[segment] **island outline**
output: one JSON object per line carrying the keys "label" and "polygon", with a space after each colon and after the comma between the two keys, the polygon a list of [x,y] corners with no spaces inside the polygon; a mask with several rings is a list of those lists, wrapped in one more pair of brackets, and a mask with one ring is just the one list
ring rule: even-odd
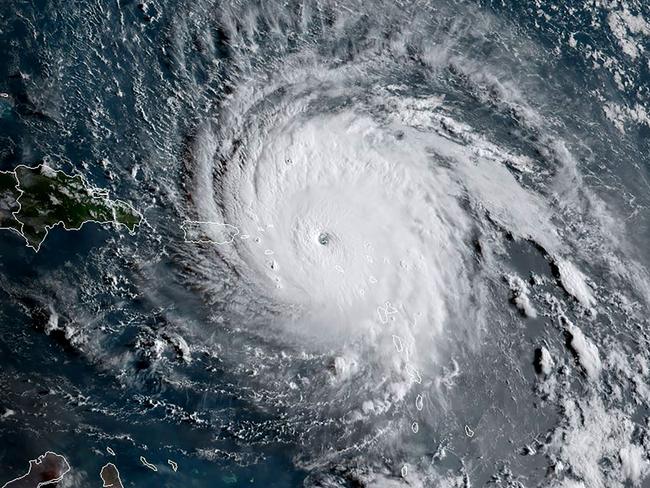
{"label": "island outline", "polygon": [[[19,164],[12,170],[0,170],[0,175],[12,175],[16,183],[14,187],[19,194],[15,201],[18,205],[18,209],[11,212],[13,219],[19,224],[19,228],[0,225],[0,230],[9,230],[14,232],[24,239],[27,247],[38,253],[42,245],[53,228],[60,226],[67,231],[79,231],[85,224],[95,223],[101,226],[111,224],[126,228],[130,235],[134,235],[136,230],[141,224],[144,219],[142,213],[135,208],[128,202],[118,199],[110,200],[109,195],[109,190],[93,186],[82,173],[69,174],[62,170],[55,169],[46,163],[41,163],[34,166]],[[18,215],[24,209],[21,200],[27,192],[22,187],[17,171],[21,169],[32,171],[42,171],[44,168],[56,174],[60,173],[65,177],[71,180],[79,178],[90,198],[103,200],[106,205],[113,213],[114,218],[110,220],[85,219],[76,227],[68,227],[65,221],[61,220],[48,224],[43,225],[44,234],[36,246],[30,241],[24,230],[27,224]],[[115,205],[123,205],[129,209],[138,220],[130,229],[128,224],[119,221],[115,215]]]}

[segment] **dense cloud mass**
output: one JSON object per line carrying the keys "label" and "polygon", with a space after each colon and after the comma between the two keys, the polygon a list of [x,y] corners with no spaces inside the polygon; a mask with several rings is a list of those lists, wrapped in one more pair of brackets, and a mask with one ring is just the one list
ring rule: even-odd
{"label": "dense cloud mass", "polygon": [[[635,71],[641,58],[648,78],[647,13],[638,5],[550,6],[541,1],[521,11],[484,2],[222,2],[202,0],[169,7],[152,2],[139,6],[85,7],[103,28],[115,22],[120,34],[110,41],[100,28],[95,41],[76,14],[71,14],[73,52],[89,41],[113,47],[107,62],[120,73],[105,88],[99,80],[90,92],[117,93],[119,103],[64,93],[73,75],[60,75],[61,102],[50,106],[54,118],[70,114],[75,103],[92,113],[92,150],[107,181],[144,214],[145,223],[136,238],[116,237],[79,268],[55,265],[41,274],[37,286],[3,275],[2,288],[28,310],[39,309],[38,336],[56,338],[98,377],[111,379],[132,401],[115,415],[120,431],[138,426],[126,441],[98,419],[86,418],[93,436],[142,448],[187,460],[208,484],[214,469],[232,469],[242,480],[276,462],[287,478],[279,481],[268,467],[258,477],[270,486],[466,487],[470,486],[639,487],[649,472],[649,439],[644,417],[649,401],[650,356],[645,345],[650,286],[648,271],[648,160],[641,140],[648,132],[647,81]],[[57,372],[67,380],[63,397],[74,387],[104,416],[119,402],[90,395],[65,371]],[[593,25],[610,29],[598,48]],[[141,429],[154,429],[164,441],[146,440]],[[63,58],[63,48],[52,48],[50,56]],[[130,27],[136,11],[141,18],[138,29]],[[95,66],[90,54],[81,64]]]}

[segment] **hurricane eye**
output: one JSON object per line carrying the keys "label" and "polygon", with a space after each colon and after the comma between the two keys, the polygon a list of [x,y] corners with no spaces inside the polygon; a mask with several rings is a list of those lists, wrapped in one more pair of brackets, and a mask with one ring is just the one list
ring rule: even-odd
{"label": "hurricane eye", "polygon": [[318,241],[322,246],[326,246],[330,243],[331,237],[328,233],[324,232],[322,232],[318,237]]}

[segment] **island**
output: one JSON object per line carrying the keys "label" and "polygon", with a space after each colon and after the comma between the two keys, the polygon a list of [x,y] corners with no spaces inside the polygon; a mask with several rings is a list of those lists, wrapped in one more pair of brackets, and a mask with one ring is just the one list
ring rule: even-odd
{"label": "island", "polygon": [[124,488],[117,468],[113,463],[108,463],[102,467],[100,472],[100,476],[103,482],[103,488]]}
{"label": "island", "polygon": [[140,460],[143,465],[149,469],[156,472],[158,471],[157,467],[153,464],[147,461],[147,460],[144,456],[140,456]]}
{"label": "island", "polygon": [[21,165],[10,171],[0,171],[0,229],[6,229],[16,232],[25,239],[28,247],[38,251],[52,227],[61,226],[67,230],[79,230],[85,223],[112,224],[126,227],[131,234],[142,221],[142,215],[129,204],[123,201],[111,199],[107,190],[91,186],[82,175],[70,175],[62,171],[53,169],[44,163],[33,167]]}
{"label": "island", "polygon": [[185,242],[198,244],[203,243],[222,245],[232,243],[236,236],[240,234],[239,228],[231,224],[216,222],[204,221],[184,220],[180,226],[184,234],[184,238]]}
{"label": "island", "polygon": [[51,451],[47,451],[36,459],[29,461],[29,468],[27,473],[4,484],[1,488],[36,488],[48,485],[53,485],[61,481],[65,475],[70,471],[70,467],[65,457],[56,453]]}

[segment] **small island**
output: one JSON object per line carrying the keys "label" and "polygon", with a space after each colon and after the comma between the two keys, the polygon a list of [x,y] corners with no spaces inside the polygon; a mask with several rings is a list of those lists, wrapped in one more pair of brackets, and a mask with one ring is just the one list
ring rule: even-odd
{"label": "small island", "polygon": [[86,223],[111,224],[125,226],[132,233],[141,222],[143,216],[129,204],[123,201],[110,199],[107,190],[93,187],[80,175],[69,175],[62,171],[53,169],[44,163],[34,167],[20,165],[12,171],[0,171],[0,229],[9,229],[21,235],[25,239],[27,246],[38,252],[50,229],[59,225],[68,230],[78,230]]}
{"label": "small island", "polygon": [[224,223],[216,222],[184,220],[180,227],[184,234],[184,238],[185,242],[198,244],[201,243],[207,243],[221,245],[232,243],[236,236],[240,234],[239,228],[233,225]]}
{"label": "small island", "polygon": [[103,488],[124,488],[117,467],[113,463],[108,463],[102,467],[100,472],[100,476],[103,482]]}

